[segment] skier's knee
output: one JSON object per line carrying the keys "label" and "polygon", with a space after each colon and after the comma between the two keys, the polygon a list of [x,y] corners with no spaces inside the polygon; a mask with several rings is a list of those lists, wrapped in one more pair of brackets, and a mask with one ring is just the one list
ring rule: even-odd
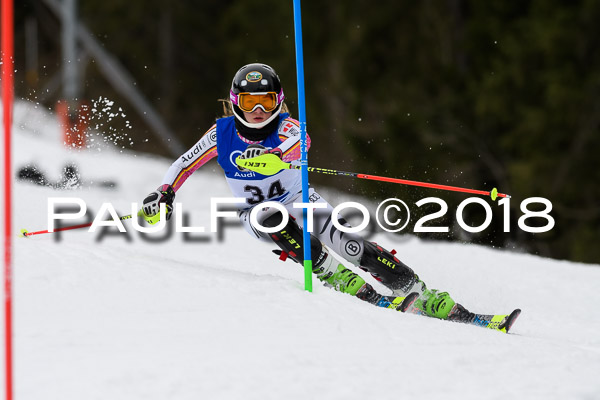
{"label": "skier's knee", "polygon": [[276,227],[281,224],[283,220],[283,216],[282,212],[278,209],[272,207],[268,207],[261,210],[257,212],[256,219],[259,224],[267,228],[272,228]]}

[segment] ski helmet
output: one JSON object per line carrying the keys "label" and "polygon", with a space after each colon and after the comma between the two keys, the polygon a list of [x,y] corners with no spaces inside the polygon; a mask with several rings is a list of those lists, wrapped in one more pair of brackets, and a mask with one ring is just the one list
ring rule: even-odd
{"label": "ski helmet", "polygon": [[[257,63],[253,63],[244,66],[237,71],[232,81],[230,92],[230,99],[236,120],[236,125],[241,133],[250,133],[256,130],[264,131],[264,128],[270,128],[269,131],[274,129],[277,123],[277,117],[281,110],[284,98],[284,95],[279,77],[273,68],[265,64]],[[266,112],[272,112],[272,115],[265,121],[258,123],[250,123],[244,119],[243,111],[250,112],[258,107],[262,108]]]}

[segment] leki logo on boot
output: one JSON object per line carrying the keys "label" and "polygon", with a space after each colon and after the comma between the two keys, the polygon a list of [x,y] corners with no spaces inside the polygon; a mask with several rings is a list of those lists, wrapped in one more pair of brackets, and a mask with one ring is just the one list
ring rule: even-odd
{"label": "leki logo on boot", "polygon": [[282,236],[291,244],[295,246],[296,250],[297,249],[301,247],[295,239],[293,239],[291,235],[285,231],[281,231]]}
{"label": "leki logo on boot", "polygon": [[396,265],[392,262],[380,256],[378,256],[377,259],[382,263],[393,269],[395,269],[395,267]]}

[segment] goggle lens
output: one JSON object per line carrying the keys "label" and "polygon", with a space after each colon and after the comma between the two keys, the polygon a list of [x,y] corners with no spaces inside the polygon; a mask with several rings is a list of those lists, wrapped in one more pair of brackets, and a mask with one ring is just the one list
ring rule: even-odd
{"label": "goggle lens", "polygon": [[252,112],[258,106],[262,106],[265,112],[269,112],[274,111],[278,104],[276,92],[268,92],[266,93],[260,93],[256,94],[250,93],[240,93],[238,96],[238,105],[242,111],[248,112]]}

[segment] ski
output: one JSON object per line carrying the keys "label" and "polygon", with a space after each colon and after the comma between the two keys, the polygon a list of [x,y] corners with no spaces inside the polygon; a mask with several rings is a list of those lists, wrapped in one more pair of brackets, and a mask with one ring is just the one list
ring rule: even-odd
{"label": "ski", "polygon": [[376,302],[374,304],[379,307],[388,308],[394,309],[401,312],[405,312],[416,300],[420,294],[414,292],[405,297],[399,296],[385,296],[381,295],[381,298]]}
{"label": "ski", "polygon": [[[453,307],[446,320],[453,322],[463,323],[508,333],[514,323],[521,313],[521,309],[516,309],[509,314],[478,314],[470,312],[463,307],[462,305],[457,303]],[[429,316],[424,311],[417,307],[411,307],[408,312],[417,315]]]}
{"label": "ski", "polygon": [[516,309],[509,314],[480,314],[472,313],[464,309],[460,304],[456,304],[448,316],[449,321],[464,323],[471,325],[477,326],[508,333],[515,321],[521,313],[521,309]]}
{"label": "ski", "polygon": [[505,315],[488,315],[476,314],[472,321],[467,323],[472,325],[479,326],[503,332],[508,333],[516,319],[520,316],[521,311],[520,309],[516,309],[509,314]]}

